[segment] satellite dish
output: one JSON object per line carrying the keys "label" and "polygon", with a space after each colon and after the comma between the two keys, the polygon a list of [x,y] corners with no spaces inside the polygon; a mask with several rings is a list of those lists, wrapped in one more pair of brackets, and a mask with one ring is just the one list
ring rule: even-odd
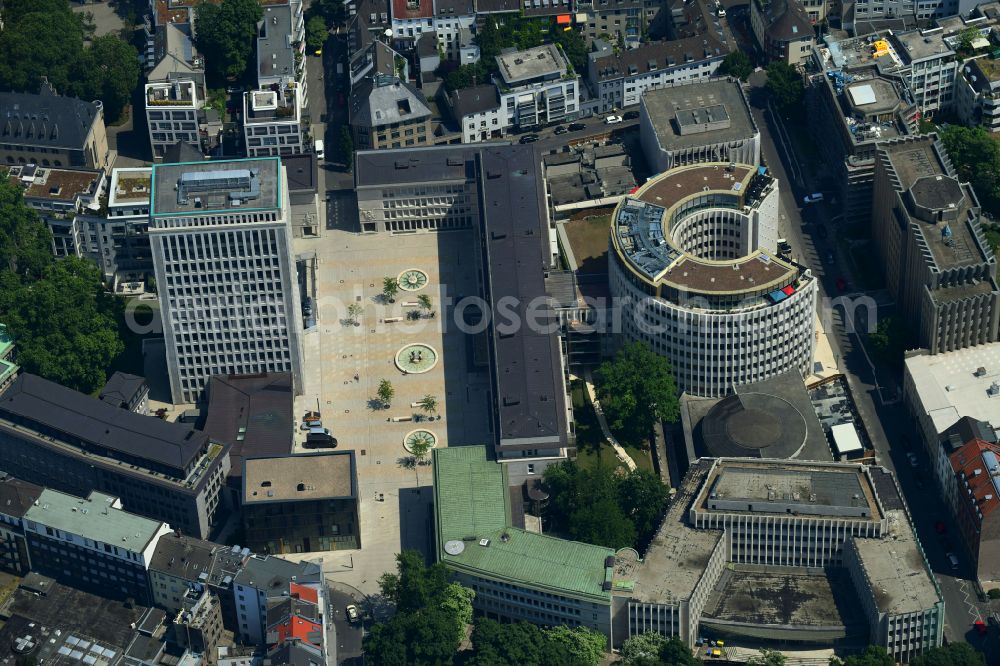
{"label": "satellite dish", "polygon": [[392,29],[387,28],[384,32],[384,36],[387,38],[391,38],[393,36],[393,32]]}
{"label": "satellite dish", "polygon": [[464,550],[465,547],[463,542],[458,540],[447,541],[444,545],[444,549],[447,554],[455,556],[461,554]]}

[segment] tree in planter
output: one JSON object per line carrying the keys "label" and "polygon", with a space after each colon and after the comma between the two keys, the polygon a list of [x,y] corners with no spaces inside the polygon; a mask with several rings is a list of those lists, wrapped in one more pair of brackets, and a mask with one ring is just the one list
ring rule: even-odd
{"label": "tree in planter", "polygon": [[420,485],[419,478],[419,467],[423,462],[432,447],[432,442],[430,438],[422,437],[414,440],[410,445],[410,450],[414,457],[414,466],[417,482],[418,489]]}
{"label": "tree in planter", "polygon": [[431,415],[436,414],[437,410],[437,398],[433,395],[427,394],[419,401],[419,405],[422,410]]}
{"label": "tree in planter", "polygon": [[395,303],[395,296],[398,294],[399,288],[398,280],[393,277],[385,277],[383,280],[383,286],[382,295],[385,300],[390,303]]}
{"label": "tree in planter", "polygon": [[381,379],[376,394],[379,400],[386,409],[390,407],[391,401],[395,394],[394,388],[388,379]]}
{"label": "tree in planter", "polygon": [[421,309],[427,312],[429,316],[433,316],[432,303],[430,296],[424,294],[418,295],[418,303]]}
{"label": "tree in planter", "polygon": [[360,324],[359,318],[363,312],[363,307],[358,303],[352,303],[348,305],[347,310],[349,318],[349,322],[355,326],[359,326]]}

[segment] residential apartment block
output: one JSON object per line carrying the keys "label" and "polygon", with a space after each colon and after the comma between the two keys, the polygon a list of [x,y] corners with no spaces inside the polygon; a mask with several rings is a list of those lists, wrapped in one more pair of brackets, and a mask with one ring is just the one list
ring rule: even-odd
{"label": "residential apartment block", "polygon": [[559,47],[551,43],[531,49],[509,52],[496,56],[499,73],[494,80],[499,90],[500,106],[507,118],[507,124],[523,128],[575,118],[579,110],[579,78],[571,72],[571,66]]}
{"label": "residential apartment block", "polygon": [[51,85],[43,84],[38,94],[0,91],[0,107],[6,111],[0,122],[0,164],[13,165],[35,164],[42,167],[63,167],[100,170],[108,166],[109,150],[102,104],[58,95]]}
{"label": "residential apartment block", "polygon": [[1000,310],[1000,292],[995,279],[996,257],[983,235],[979,221],[979,202],[969,184],[960,182],[942,145],[935,134],[886,140],[878,144],[873,193],[873,237],[884,267],[888,291],[895,297],[899,314],[914,332],[917,345],[935,354],[991,342],[997,339]]}
{"label": "residential apartment block", "polygon": [[3,394],[0,403],[0,468],[28,482],[85,497],[94,490],[119,497],[126,511],[163,521],[191,535],[206,537],[226,508],[220,504],[221,491],[229,465],[228,447],[214,442],[192,428],[123,410],[31,374],[21,373]]}
{"label": "residential apartment block", "polygon": [[588,69],[588,83],[593,96],[600,99],[597,111],[602,113],[638,105],[646,90],[687,82],[706,80],[714,76],[725,57],[735,45],[731,37],[723,41],[715,31],[707,31],[701,36],[665,42],[650,42],[633,49],[617,52],[608,44],[601,42],[595,43],[597,50],[589,54]]}
{"label": "residential apartment block", "polygon": [[24,516],[24,527],[32,557],[31,564],[32,570],[67,584],[105,596],[150,605],[152,601],[147,570],[159,540],[171,531],[170,525],[123,511],[121,499],[95,491],[82,498],[45,488]]}
{"label": "residential apartment block", "polygon": [[302,114],[308,113],[308,91],[306,71],[304,13],[303,0],[271,0],[262,7],[264,15],[258,25],[257,54],[257,85],[259,89],[270,89],[275,86],[279,89],[295,88],[298,92],[297,98]]}
{"label": "residential apartment block", "polygon": [[108,188],[107,212],[104,224],[98,229],[99,261],[105,280],[116,291],[128,292],[144,291],[154,272],[148,234],[151,186],[151,167],[113,169],[110,184]]}
{"label": "residential apartment block", "polygon": [[446,59],[464,64],[479,61],[479,49],[474,41],[476,18],[476,10],[473,0],[391,0],[391,28],[393,35],[393,44],[401,51],[414,50],[417,42],[423,34],[433,33],[437,47]]}
{"label": "residential apartment block", "polygon": [[244,93],[243,102],[244,133],[247,155],[252,158],[258,157],[289,156],[312,151],[312,146],[308,139],[308,130],[302,116],[302,105],[298,103],[299,88],[284,86],[277,89],[267,88],[255,90]]}
{"label": "residential apartment block", "polygon": [[292,255],[287,179],[279,157],[202,163],[163,164],[152,167],[153,192],[149,233],[163,321],[172,398],[177,403],[196,403],[213,374],[251,374],[263,372],[290,372],[297,381],[301,376],[302,361],[301,340],[302,320],[294,260]]}
{"label": "residential apartment block", "polygon": [[[260,557],[255,555],[247,560],[242,569],[233,579],[233,590],[238,616],[237,637],[243,644],[268,645],[268,631],[272,626],[273,615],[270,610],[282,604],[296,589],[299,596],[315,594],[325,585],[321,569],[316,563],[304,562],[297,563],[271,556]],[[303,593],[298,588],[311,589],[313,593]]]}
{"label": "residential apartment block", "polygon": [[815,33],[811,19],[803,5],[801,0],[753,0],[750,4],[750,19],[755,39],[768,60],[779,61],[795,66],[809,58],[815,43]]}
{"label": "residential apartment block", "polygon": [[982,127],[990,132],[1000,132],[1000,59],[990,55],[971,59],[964,63],[955,81],[955,93],[954,110],[965,125]]}
{"label": "residential apartment block", "polygon": [[14,575],[23,576],[32,568],[24,527],[24,515],[36,502],[44,489],[40,486],[26,482],[5,474],[0,479],[0,568]]}
{"label": "residential apartment block", "polygon": [[409,84],[394,76],[390,77],[380,74],[375,74],[362,79],[352,88],[350,96],[349,120],[353,135],[354,147],[358,150],[396,148],[427,145],[433,142],[431,127],[432,114],[423,95]]}

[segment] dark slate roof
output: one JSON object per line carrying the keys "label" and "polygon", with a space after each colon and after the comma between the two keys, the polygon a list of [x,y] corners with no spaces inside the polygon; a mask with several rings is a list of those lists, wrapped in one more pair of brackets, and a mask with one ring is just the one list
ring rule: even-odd
{"label": "dark slate roof", "polygon": [[179,141],[165,149],[163,159],[164,163],[198,162],[206,159],[204,154],[189,143]]}
{"label": "dark slate roof", "polygon": [[[522,323],[528,321],[527,306],[535,299],[546,295],[544,271],[550,267],[544,185],[538,172],[538,160],[531,146],[486,147],[481,153],[483,217],[481,232],[486,253],[484,261],[488,270],[487,297],[493,307],[503,299],[513,297],[517,299],[516,311]],[[526,324],[505,332],[493,316],[490,329],[498,429],[501,441],[533,438],[559,438],[558,446],[566,446],[567,425],[558,332],[547,333]],[[555,314],[550,307],[538,308],[534,316],[543,327]],[[524,448],[540,448],[535,441]]]}
{"label": "dark slate roof", "polygon": [[[208,389],[209,402],[207,418],[203,430],[214,440],[231,444],[230,454],[231,462],[230,477],[242,477],[244,458],[291,454],[294,436],[293,394],[291,373],[264,373],[255,375],[218,375],[211,378]],[[241,428],[246,428],[241,441],[239,438]]]}
{"label": "dark slate roof", "polygon": [[768,23],[766,33],[771,40],[778,42],[795,41],[814,36],[814,30],[808,14],[799,0],[771,0],[765,7],[763,14]]}
{"label": "dark slate roof", "polygon": [[616,79],[628,76],[635,76],[683,65],[688,61],[695,62],[708,59],[725,57],[731,50],[730,46],[716,38],[714,34],[707,32],[700,36],[668,41],[651,42],[632,49],[626,49],[617,54],[610,50],[590,54],[589,68],[596,69],[596,77],[599,81]]}
{"label": "dark slate roof", "polygon": [[0,143],[71,149],[79,149],[84,145],[88,133],[98,119],[98,108],[94,103],[57,95],[51,86],[43,85],[39,93],[0,92]]}
{"label": "dark slate roof", "polygon": [[109,379],[99,394],[99,399],[110,405],[121,408],[127,408],[134,398],[146,388],[146,380],[142,377],[121,372],[115,372]]}
{"label": "dark slate roof", "polygon": [[0,514],[21,518],[38,498],[44,488],[40,486],[9,476],[3,476],[0,480]]}
{"label": "dark slate roof", "polygon": [[47,434],[64,435],[72,446],[75,440],[81,440],[89,447],[109,450],[113,458],[115,452],[147,460],[183,471],[209,442],[206,435],[182,424],[174,423],[113,407],[101,401],[31,374],[22,373],[0,398],[0,414],[13,421],[43,430]]}
{"label": "dark slate roof", "polygon": [[268,596],[280,596],[282,592],[287,593],[289,583],[294,575],[298,583],[319,582],[322,578],[321,568],[314,563],[304,561],[296,563],[274,556],[266,556],[262,557],[254,556],[247,560],[245,565],[235,578],[235,582],[240,585],[264,591]]}
{"label": "dark slate roof", "polygon": [[453,91],[450,96],[449,101],[455,117],[459,121],[466,116],[498,108],[499,104],[498,92],[494,84],[486,84]]}
{"label": "dark slate roof", "polygon": [[477,14],[513,12],[520,12],[521,8],[521,4],[520,0],[476,0],[475,5]]}
{"label": "dark slate roof", "polygon": [[286,169],[287,182],[289,191],[293,193],[298,192],[306,192],[313,193],[317,192],[317,161],[314,153],[300,155],[282,156],[281,160]]}
{"label": "dark slate roof", "polygon": [[408,83],[397,78],[378,75],[373,77],[369,76],[357,83],[352,89],[349,102],[350,124],[354,126],[361,126],[377,128],[395,123],[414,121],[430,117],[431,113],[422,94]]}
{"label": "dark slate roof", "polygon": [[422,33],[416,44],[416,49],[418,57],[432,56],[438,54],[437,32],[431,31]]}
{"label": "dark slate roof", "polygon": [[217,544],[188,536],[179,534],[175,532],[164,536],[159,539],[150,562],[149,569],[193,582],[198,581],[200,573],[208,571],[212,560],[212,553]]}

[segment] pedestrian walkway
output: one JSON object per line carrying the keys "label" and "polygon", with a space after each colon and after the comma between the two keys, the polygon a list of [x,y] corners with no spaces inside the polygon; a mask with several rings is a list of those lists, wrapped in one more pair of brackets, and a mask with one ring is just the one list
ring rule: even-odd
{"label": "pedestrian walkway", "polygon": [[637,467],[634,461],[617,441],[611,432],[607,424],[606,419],[599,401],[596,396],[595,388],[592,382],[591,372],[588,369],[585,374],[584,379],[589,397],[606,441],[611,444],[616,453],[618,459],[626,465],[630,471],[635,471]]}

